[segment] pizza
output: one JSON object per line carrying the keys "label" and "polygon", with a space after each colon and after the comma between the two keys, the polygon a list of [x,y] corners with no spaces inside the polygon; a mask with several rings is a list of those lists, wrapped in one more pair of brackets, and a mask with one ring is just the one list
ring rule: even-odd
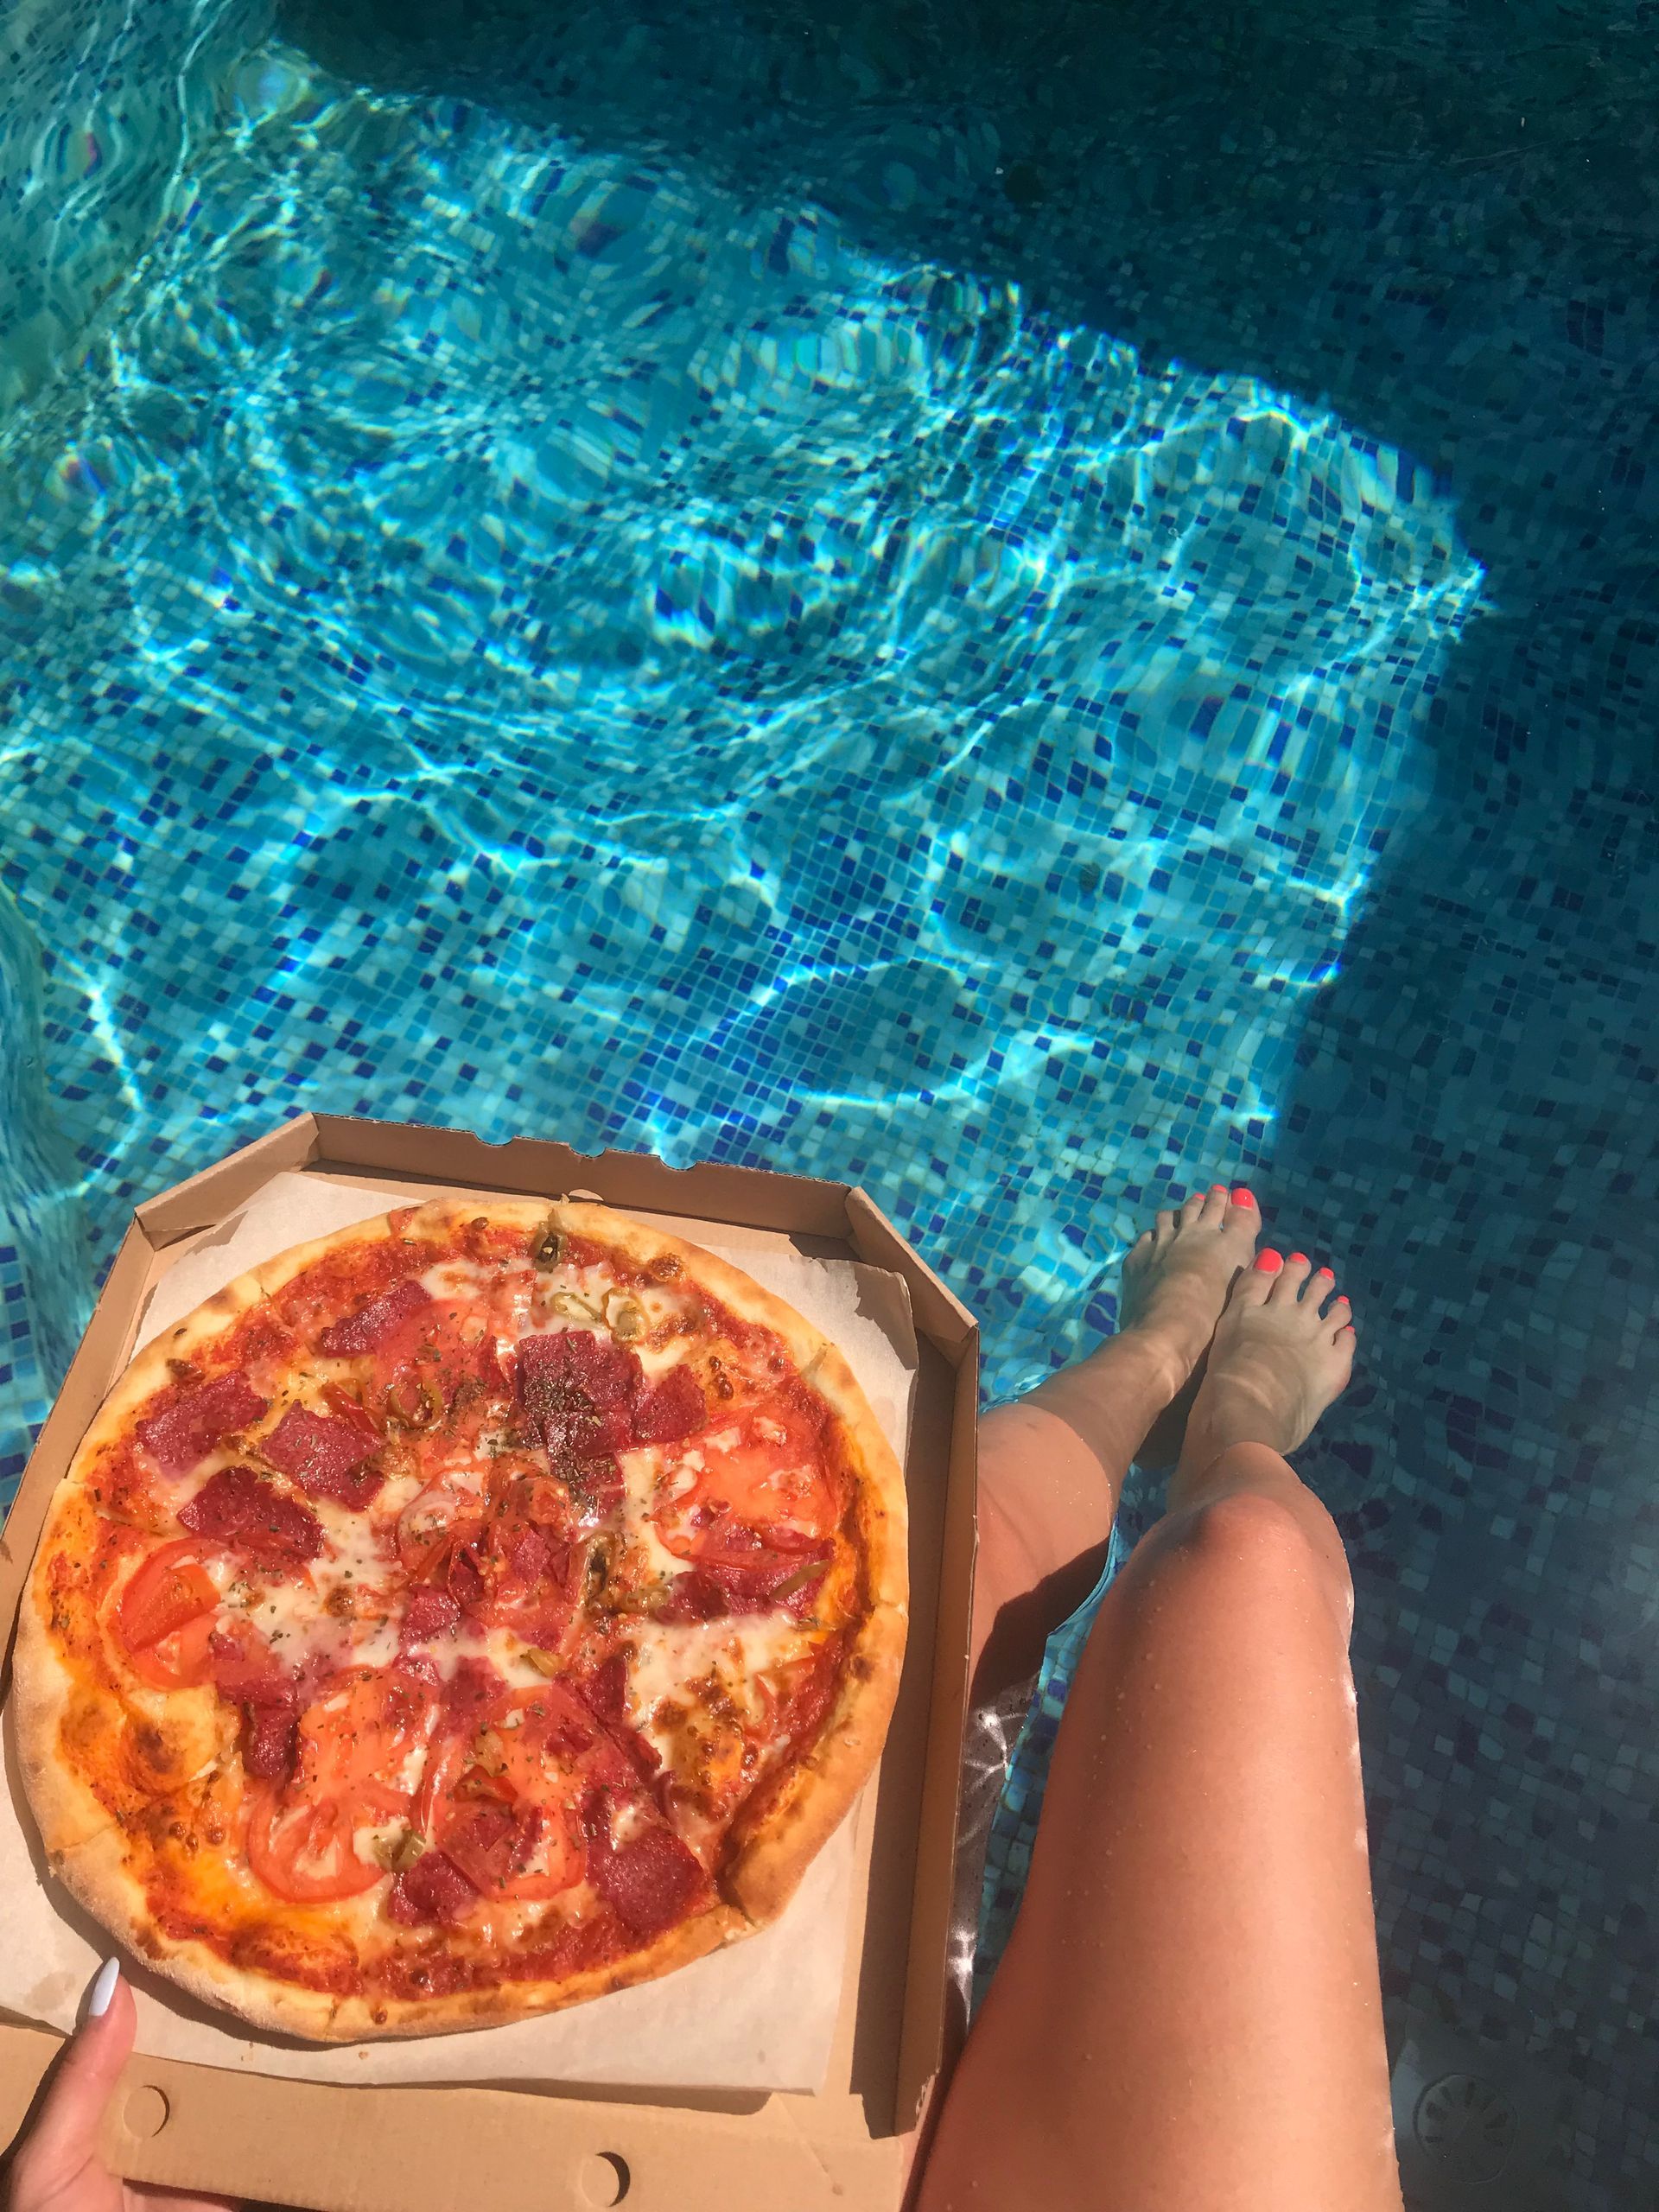
{"label": "pizza", "polygon": [[872,1771],[896,1693],[906,1623],[906,1510],[901,1470],[842,1356],[798,1314],[719,1257],[597,1204],[442,1199],[340,1230],[244,1274],[143,1350],[98,1414],[50,1505],[20,1617],[12,1690],[21,1770],[53,1872],[84,1906],[163,1975],[263,2028],[330,2042],[434,2033],[522,2018],[664,1974],[772,1920]]}

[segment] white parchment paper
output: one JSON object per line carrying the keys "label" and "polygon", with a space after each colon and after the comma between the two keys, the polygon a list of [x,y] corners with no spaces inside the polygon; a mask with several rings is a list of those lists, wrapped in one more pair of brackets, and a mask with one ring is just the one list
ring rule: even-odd
{"label": "white parchment paper", "polygon": [[[231,2017],[199,2005],[128,1961],[138,1998],[140,2051],[225,2069],[339,2082],[531,2082],[684,2089],[817,2091],[822,2085],[839,2006],[851,1881],[862,1859],[857,1808],[810,1868],[791,1906],[772,1927],[666,1977],[543,2018],[464,2034],[353,2047],[318,2047],[242,2031]],[[906,1452],[917,1353],[902,1281],[854,1262],[805,1258],[785,1241],[690,1221],[661,1224],[728,1259],[790,1303],[840,1346],[901,1461]],[[65,2031],[73,2026],[81,1994],[110,1941],[44,1872],[34,1825],[19,1789],[8,1712],[5,1790],[0,1793],[0,2009]],[[284,1173],[159,1279],[139,1324],[137,1349],[246,1268],[288,1247],[426,1195],[364,1179]]]}

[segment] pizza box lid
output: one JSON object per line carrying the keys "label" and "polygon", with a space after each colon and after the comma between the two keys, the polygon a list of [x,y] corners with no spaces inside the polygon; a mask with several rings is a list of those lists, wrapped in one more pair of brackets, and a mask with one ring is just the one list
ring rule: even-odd
{"label": "pizza box lid", "polygon": [[[785,1235],[808,1249],[856,1258],[902,1277],[911,1299],[919,1357],[906,1475],[911,1515],[912,1617],[906,1672],[884,1758],[878,1813],[827,2083],[818,2096],[543,2090],[531,2087],[340,2087],[134,2056],[106,2124],[105,2156],[127,2177],[336,2212],[449,2212],[464,2192],[486,2194],[494,2212],[627,2204],[635,2212],[733,2212],[899,2206],[920,2119],[957,2032],[947,1955],[974,1560],[977,1332],[972,1318],[860,1188],[712,1162],[677,1168],[648,1154],[585,1154],[560,1142],[520,1137],[498,1146],[464,1131],[306,1113],[137,1208],[0,1536],[0,1624],[7,1646],[48,1502],[104,1394],[129,1357],[149,1287],[167,1268],[278,1174],[299,1168],[544,1195],[590,1195],[623,1208]],[[0,2018],[0,2143],[21,2126],[60,2037]]]}

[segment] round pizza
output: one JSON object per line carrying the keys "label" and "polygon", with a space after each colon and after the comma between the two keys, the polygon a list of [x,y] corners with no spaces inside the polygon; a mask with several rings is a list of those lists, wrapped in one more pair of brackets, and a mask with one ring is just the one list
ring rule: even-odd
{"label": "round pizza", "polygon": [[33,1568],[15,1650],[14,1700],[22,1771],[53,1869],[81,1904],[164,1975],[262,2027],[334,2042],[461,2030],[560,2007],[666,1973],[774,1918],[876,1762],[898,1684],[906,1619],[906,1509],[900,1468],[842,1355],[798,1314],[719,1257],[595,1204],[443,1199],[343,1230],[244,1274],[143,1350],[100,1410],[53,1500]]}

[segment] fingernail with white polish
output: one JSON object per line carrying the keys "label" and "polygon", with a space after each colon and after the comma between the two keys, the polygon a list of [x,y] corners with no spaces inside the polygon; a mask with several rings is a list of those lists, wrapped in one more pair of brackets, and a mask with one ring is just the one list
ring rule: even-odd
{"label": "fingernail with white polish", "polygon": [[111,1956],[101,1967],[92,1986],[86,2006],[88,2018],[99,2018],[106,2012],[111,2000],[119,1975],[120,1968],[118,1957]]}

